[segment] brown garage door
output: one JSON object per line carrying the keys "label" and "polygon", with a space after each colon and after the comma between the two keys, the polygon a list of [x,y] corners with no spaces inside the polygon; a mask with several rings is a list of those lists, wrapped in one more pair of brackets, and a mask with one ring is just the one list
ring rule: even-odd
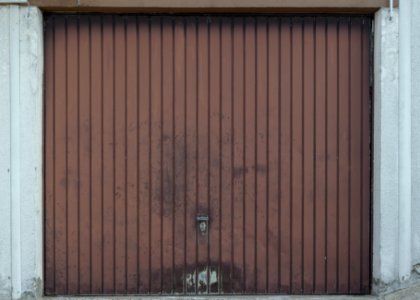
{"label": "brown garage door", "polygon": [[115,16],[55,16],[47,17],[45,41],[46,75],[45,113],[45,294],[250,293],[290,293],[294,294],[329,293],[368,293],[370,289],[370,94],[369,81],[371,18],[361,16]]}

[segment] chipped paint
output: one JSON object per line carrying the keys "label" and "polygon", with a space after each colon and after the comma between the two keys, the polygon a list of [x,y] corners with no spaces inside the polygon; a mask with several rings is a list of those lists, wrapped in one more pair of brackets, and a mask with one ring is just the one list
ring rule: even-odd
{"label": "chipped paint", "polygon": [[[218,275],[217,269],[214,269],[209,272],[209,287],[210,291],[215,290],[219,292],[220,294],[222,291],[221,286],[219,286]],[[214,289],[211,287],[216,286],[216,288]],[[222,280],[219,281],[222,282]],[[220,276],[222,275],[221,273]]]}
{"label": "chipped paint", "polygon": [[197,273],[195,269],[192,273],[185,274],[185,285],[187,291],[197,291],[198,294],[208,294],[211,286],[216,286],[215,290],[222,294],[222,290],[219,284],[219,276],[216,268],[211,268],[205,267]]}
{"label": "chipped paint", "polygon": [[200,294],[207,294],[208,292],[208,268],[206,267],[200,271],[197,275],[197,293]]}
{"label": "chipped paint", "polygon": [[189,273],[185,274],[185,284],[187,293],[192,292],[194,293],[196,289],[195,290],[196,284],[196,275],[195,270],[193,273]]}

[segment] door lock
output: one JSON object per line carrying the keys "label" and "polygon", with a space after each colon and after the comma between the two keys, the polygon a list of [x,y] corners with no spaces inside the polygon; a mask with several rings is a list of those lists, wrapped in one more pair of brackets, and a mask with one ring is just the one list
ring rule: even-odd
{"label": "door lock", "polygon": [[196,216],[198,230],[201,235],[206,235],[208,230],[208,223],[209,219],[208,215],[197,215],[197,218]]}

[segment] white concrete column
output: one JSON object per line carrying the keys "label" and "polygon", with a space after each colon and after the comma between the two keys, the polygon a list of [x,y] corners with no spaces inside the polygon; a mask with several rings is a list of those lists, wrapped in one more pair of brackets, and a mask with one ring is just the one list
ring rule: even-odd
{"label": "white concrete column", "polygon": [[25,295],[36,295],[41,292],[42,272],[42,83],[43,61],[43,36],[42,13],[36,8],[32,7],[11,5],[0,7],[0,166],[0,297],[17,299]]}
{"label": "white concrete column", "polygon": [[382,8],[375,15],[374,42],[374,110],[373,115],[374,119],[373,174],[373,284],[374,292],[380,293],[386,286],[394,283],[398,278],[398,184],[398,55],[398,29],[399,11],[395,8],[392,20],[389,16],[389,9]]}

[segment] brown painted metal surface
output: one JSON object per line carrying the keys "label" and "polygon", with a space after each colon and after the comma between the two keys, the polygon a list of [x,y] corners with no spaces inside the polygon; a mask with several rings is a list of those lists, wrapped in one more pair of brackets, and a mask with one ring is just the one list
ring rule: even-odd
{"label": "brown painted metal surface", "polygon": [[[237,293],[348,294],[368,293],[370,289],[371,258],[370,207],[370,99],[369,76],[371,21],[369,17],[327,16],[110,16],[75,16],[55,15],[47,18],[45,41],[45,294],[156,294]],[[210,218],[204,232],[199,231],[198,216]]]}

